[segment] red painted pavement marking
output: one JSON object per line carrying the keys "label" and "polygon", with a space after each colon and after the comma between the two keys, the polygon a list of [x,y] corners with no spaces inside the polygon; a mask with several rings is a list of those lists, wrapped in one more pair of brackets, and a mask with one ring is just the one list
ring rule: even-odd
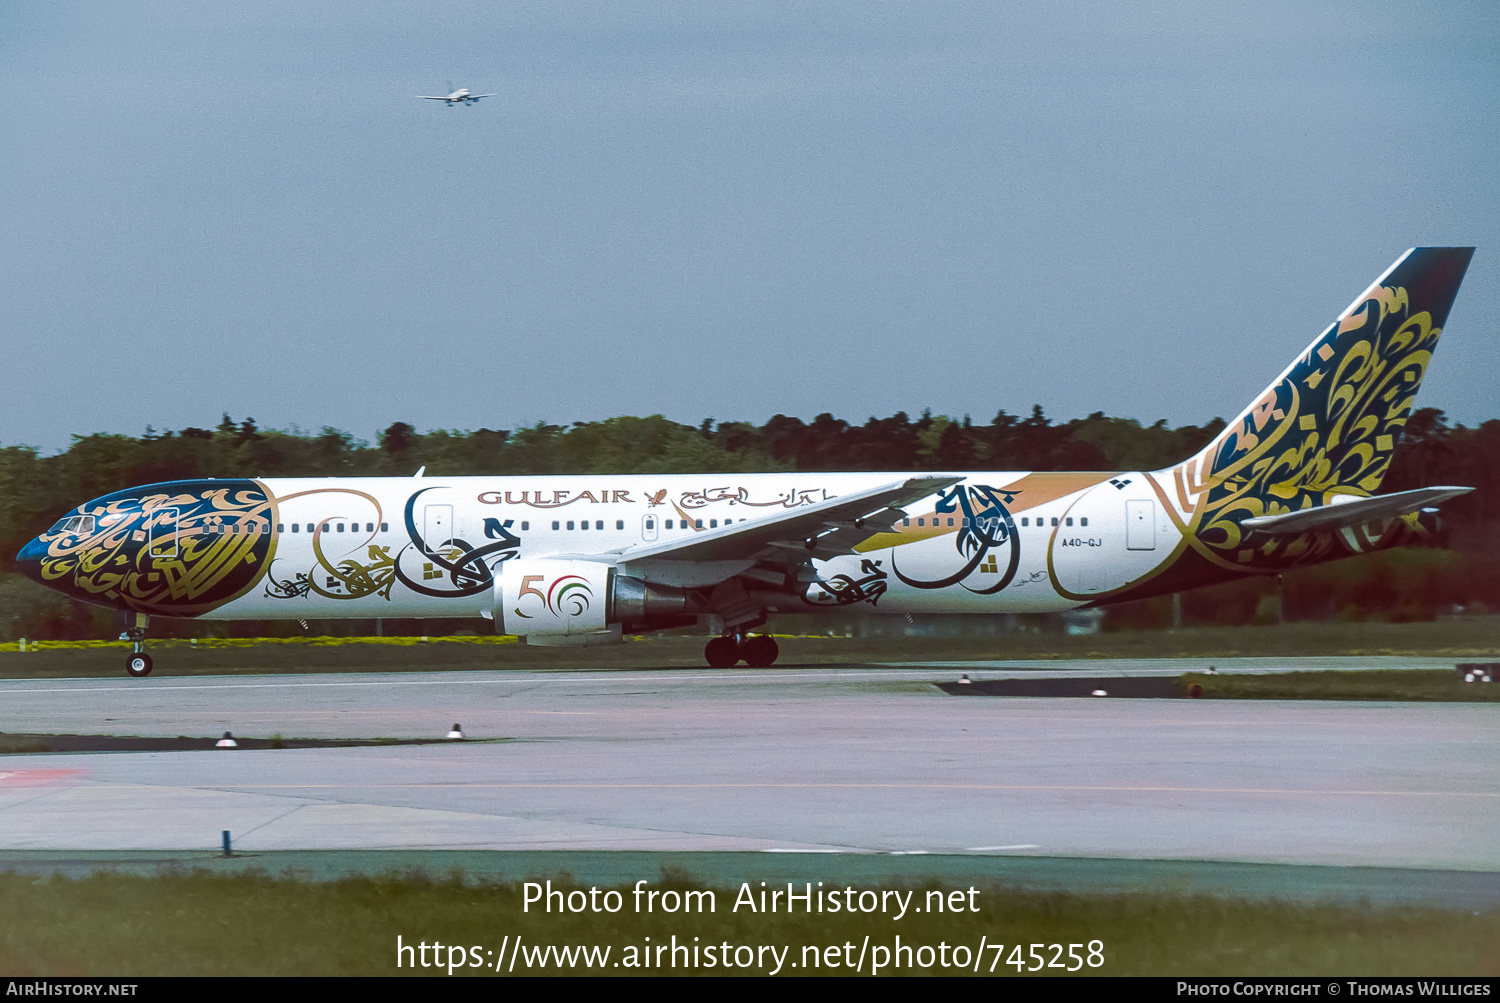
{"label": "red painted pavement marking", "polygon": [[81,776],[87,772],[81,769],[38,769],[6,770],[0,769],[0,787],[20,787],[44,785],[60,782],[72,778]]}

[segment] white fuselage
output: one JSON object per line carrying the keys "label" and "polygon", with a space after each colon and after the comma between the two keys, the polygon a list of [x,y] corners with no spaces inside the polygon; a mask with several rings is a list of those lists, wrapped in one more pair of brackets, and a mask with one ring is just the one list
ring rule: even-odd
{"label": "white fuselage", "polygon": [[[489,617],[493,595],[457,587],[431,559],[432,553],[457,555],[511,536],[519,541],[508,555],[522,560],[559,557],[614,563],[630,559],[630,549],[684,538],[917,475],[882,473],[831,473],[280,479],[260,480],[274,497],[274,526],[274,546],[268,573],[254,589],[204,615],[211,619]],[[772,607],[779,612],[806,612],[833,605],[842,582],[863,584],[876,598],[858,605],[864,612],[1043,612],[1069,609],[1148,577],[1174,556],[1183,535],[1153,477],[1141,474],[967,473],[965,485],[985,485],[1003,498],[1011,521],[1003,542],[975,561],[976,548],[965,539],[963,511],[938,512],[940,495],[909,506],[893,531],[860,543],[855,554],[813,563],[818,580]]]}

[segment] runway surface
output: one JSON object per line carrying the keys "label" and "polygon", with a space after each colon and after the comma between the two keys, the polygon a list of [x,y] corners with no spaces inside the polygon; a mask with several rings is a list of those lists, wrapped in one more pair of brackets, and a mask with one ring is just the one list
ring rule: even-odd
{"label": "runway surface", "polygon": [[[953,668],[885,667],[863,669],[582,672],[481,672],[0,681],[0,731],[364,738],[440,736],[458,721],[470,738],[504,740],[414,747],[9,756],[0,761],[0,850],[213,849],[226,828],[240,851],[358,848],[715,851],[855,851],[1221,860],[1498,871],[1500,862],[1500,709],[1493,705],[947,697],[929,682],[954,678]],[[1109,662],[1047,665],[1051,672],[1151,670]]]}

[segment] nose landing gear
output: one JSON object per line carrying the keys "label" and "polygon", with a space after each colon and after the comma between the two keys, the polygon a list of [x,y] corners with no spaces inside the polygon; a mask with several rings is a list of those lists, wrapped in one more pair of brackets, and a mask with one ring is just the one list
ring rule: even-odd
{"label": "nose landing gear", "polygon": [[133,650],[127,661],[126,670],[128,675],[138,678],[148,676],[153,668],[153,661],[143,648],[149,619],[146,614],[137,613],[130,615],[120,639],[131,641]]}
{"label": "nose landing gear", "polygon": [[704,655],[708,664],[715,668],[729,668],[742,660],[750,667],[759,668],[770,667],[779,655],[779,647],[775,639],[767,635],[725,635],[710,639],[705,646]]}

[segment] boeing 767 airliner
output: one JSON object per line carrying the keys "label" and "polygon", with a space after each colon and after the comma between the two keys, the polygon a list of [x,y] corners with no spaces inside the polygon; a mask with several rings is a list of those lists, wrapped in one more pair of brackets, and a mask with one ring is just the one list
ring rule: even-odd
{"label": "boeing 767 airliner", "polygon": [[143,646],[150,617],[249,619],[480,617],[532,644],[587,644],[700,623],[715,625],[704,655],[712,666],[770,666],[778,655],[773,637],[750,633],[772,614],[858,606],[876,613],[938,612],[983,614],[1059,611],[1139,599],[1410,543],[1432,535],[1437,503],[1471,489],[1441,486],[1376,496],[1474,248],[1411,249],[1373,283],[1204,449],[1174,466],[1154,471],[1073,472],[820,473],[188,480],[127,488],[79,505],[20,551],[19,566],[34,580],[71,597],[122,611],[134,644],[127,671],[144,677],[153,665]]}

